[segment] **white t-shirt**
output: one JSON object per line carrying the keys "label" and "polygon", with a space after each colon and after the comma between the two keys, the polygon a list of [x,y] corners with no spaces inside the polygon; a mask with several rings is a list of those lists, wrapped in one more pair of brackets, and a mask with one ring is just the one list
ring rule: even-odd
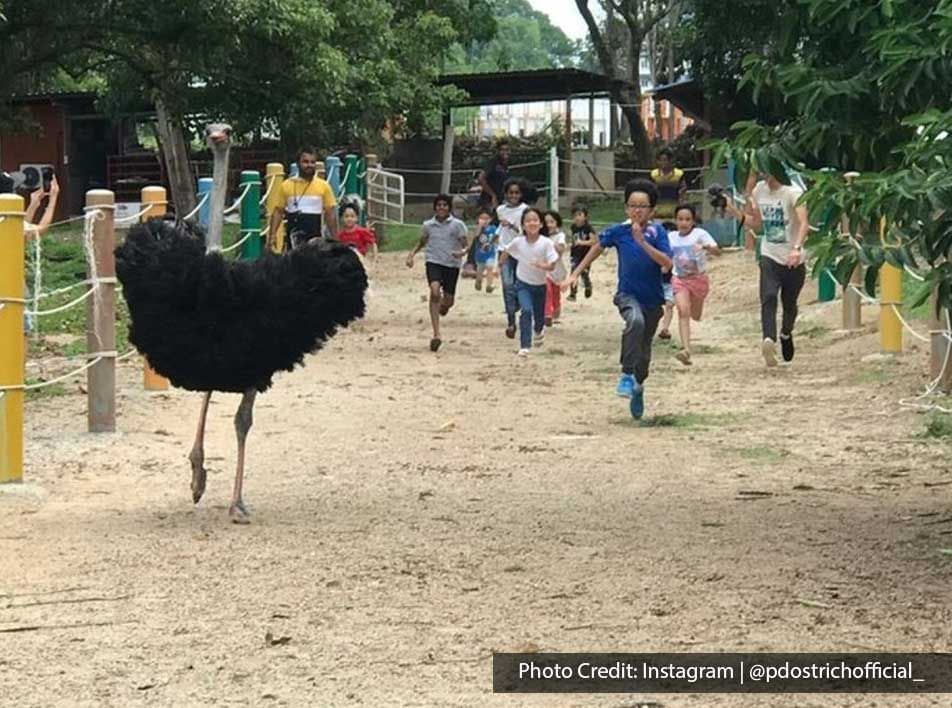
{"label": "white t-shirt", "polygon": [[505,248],[509,255],[518,261],[516,272],[517,278],[528,285],[544,285],[546,281],[547,271],[531,266],[532,262],[552,263],[558,260],[558,255],[551,240],[540,235],[534,243],[530,243],[525,236],[518,236]]}
{"label": "white t-shirt", "polygon": [[[555,269],[547,274],[547,278],[553,282],[560,283],[566,278],[567,274],[564,262],[564,249],[561,255],[556,249],[558,258]],[[552,241],[554,247],[561,245],[563,248],[566,244],[566,235],[561,231],[559,231],[547,237]]]}
{"label": "white t-shirt", "polygon": [[[528,204],[522,203],[515,206],[510,206],[507,201],[497,206],[496,213],[500,224],[498,229],[499,239],[498,245],[503,251],[514,238],[522,233],[522,228],[521,226],[523,213],[528,209]],[[510,222],[511,226],[502,226],[502,221]]]}
{"label": "white t-shirt", "polygon": [[717,246],[716,242],[707,231],[696,226],[687,235],[683,235],[678,231],[669,232],[669,240],[673,254],[672,258],[674,265],[674,275],[681,278],[702,274],[706,271],[706,252],[703,247],[708,246]]}
{"label": "white t-shirt", "polygon": [[799,224],[796,212],[796,205],[804,191],[798,187],[782,185],[772,192],[765,181],[759,181],[753,191],[753,196],[763,216],[763,224],[761,236],[761,255],[784,265],[792,249],[792,244],[799,230]]}

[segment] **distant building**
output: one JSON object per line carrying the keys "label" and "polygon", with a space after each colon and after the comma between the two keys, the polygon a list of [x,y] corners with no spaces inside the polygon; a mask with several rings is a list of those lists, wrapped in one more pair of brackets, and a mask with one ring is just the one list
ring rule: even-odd
{"label": "distant building", "polygon": [[[566,100],[528,102],[479,106],[479,110],[465,121],[464,130],[466,134],[483,137],[510,135],[524,137],[547,130],[554,121],[564,121],[566,114]],[[670,141],[682,133],[693,121],[666,100],[659,101],[660,122],[656,121],[655,102],[650,95],[653,88],[650,58],[644,52],[639,63],[641,98],[641,115],[650,137]],[[588,133],[590,124],[593,128],[594,146],[606,148],[610,146],[611,126],[611,105],[607,98],[598,98],[592,101],[586,98],[578,98],[571,101],[573,145],[586,146],[590,144]],[[616,106],[616,126],[620,122],[621,109]],[[590,108],[595,119],[590,123]]]}

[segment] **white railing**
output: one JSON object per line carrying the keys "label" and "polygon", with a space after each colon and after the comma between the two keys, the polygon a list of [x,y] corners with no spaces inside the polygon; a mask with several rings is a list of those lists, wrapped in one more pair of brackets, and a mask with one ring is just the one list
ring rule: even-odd
{"label": "white railing", "polygon": [[367,197],[367,211],[369,220],[375,220],[395,222],[404,222],[405,194],[404,177],[399,174],[368,166],[366,173]]}

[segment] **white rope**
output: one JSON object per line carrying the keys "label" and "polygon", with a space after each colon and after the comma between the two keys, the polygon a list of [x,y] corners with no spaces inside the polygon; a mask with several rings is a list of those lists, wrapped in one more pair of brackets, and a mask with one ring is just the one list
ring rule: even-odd
{"label": "white rope", "polygon": [[[908,323],[903,317],[899,309],[895,303],[885,303],[890,306],[903,326],[915,337],[921,341],[926,342],[930,342],[930,337],[921,335],[914,329]],[[938,330],[937,333],[945,334],[946,338],[952,341],[952,337],[950,337],[949,332],[944,330]]]}
{"label": "white rope", "polygon": [[353,163],[349,163],[340,182],[340,186],[337,195],[336,194],[338,201],[344,194],[346,189],[346,185],[350,172],[353,167]]}
{"label": "white rope", "polygon": [[[946,350],[942,366],[937,377],[927,385],[925,391],[912,399],[899,399],[900,406],[925,410],[937,410],[947,414],[952,413],[952,409],[933,403],[919,403],[922,399],[935,395],[936,389],[945,376],[952,352],[952,339],[946,347]],[[952,330],[952,320],[947,309],[945,316],[947,330]]]}
{"label": "white rope", "polygon": [[184,222],[194,217],[201,209],[208,200],[211,192],[206,192],[193,210],[189,212],[181,218]]}
{"label": "white rope", "polygon": [[260,185],[260,181],[245,182],[245,187],[240,195],[232,205],[226,208],[222,213],[226,215],[233,212],[239,208],[243,200],[250,190],[252,185]]}
{"label": "white rope", "polygon": [[259,201],[259,206],[265,205],[277,180],[280,175],[276,174],[273,174],[267,177],[268,185],[267,189],[265,193]]}
{"label": "white rope", "polygon": [[253,230],[247,230],[242,238],[231,245],[227,247],[223,247],[221,250],[223,253],[232,251],[236,249],[240,246],[246,241],[253,235],[263,233],[259,230],[255,229]]}
{"label": "white rope", "polygon": [[88,299],[98,288],[98,284],[90,288],[79,297],[61,306],[47,310],[25,310],[25,314],[36,317],[52,315],[70,309]]}
{"label": "white rope", "polygon": [[[165,204],[168,202],[152,202],[147,204],[147,206],[137,213],[123,217],[119,217],[114,220],[116,224],[120,224],[133,223],[139,220],[150,211],[151,211],[154,205],[159,204]],[[109,207],[115,209],[114,205]]]}
{"label": "white rope", "polygon": [[50,380],[34,384],[4,385],[0,385],[0,391],[13,390],[21,390],[25,391],[41,389],[55,384],[73,377],[84,372],[107,357],[98,356],[81,367],[75,370]]}

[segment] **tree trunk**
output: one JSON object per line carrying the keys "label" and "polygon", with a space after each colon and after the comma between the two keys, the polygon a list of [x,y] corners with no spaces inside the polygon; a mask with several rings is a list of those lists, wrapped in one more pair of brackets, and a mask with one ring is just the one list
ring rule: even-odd
{"label": "tree trunk", "polygon": [[171,191],[171,199],[177,215],[183,215],[193,210],[197,203],[196,196],[196,182],[190,165],[188,148],[182,123],[170,113],[161,95],[156,95],[155,101],[160,148],[165,163]]}

